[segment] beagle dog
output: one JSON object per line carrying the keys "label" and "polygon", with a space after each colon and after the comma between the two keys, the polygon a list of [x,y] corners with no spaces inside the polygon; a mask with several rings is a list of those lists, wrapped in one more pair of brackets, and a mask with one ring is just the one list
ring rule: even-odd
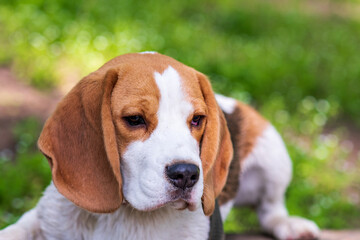
{"label": "beagle dog", "polygon": [[52,182],[46,190],[36,207],[23,215],[18,222],[0,231],[0,239],[61,239],[65,240],[98,239],[207,239],[209,235],[209,216],[213,214],[216,198],[219,204],[223,221],[233,206],[255,205],[262,229],[280,239],[311,239],[319,237],[319,230],[314,222],[298,217],[289,216],[284,203],[284,194],[291,179],[292,170],[291,162],[281,137],[272,125],[249,106],[228,97],[214,94],[209,81],[205,75],[169,57],[153,52],[144,52],[119,56],[109,61],[99,69],[82,79],[61,101],[52,115],[46,122],[38,141],[39,148],[49,161],[52,173]]}

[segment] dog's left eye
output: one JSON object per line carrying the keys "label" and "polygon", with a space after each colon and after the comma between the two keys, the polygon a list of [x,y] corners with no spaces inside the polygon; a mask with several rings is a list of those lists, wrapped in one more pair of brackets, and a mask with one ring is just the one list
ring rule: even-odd
{"label": "dog's left eye", "polygon": [[145,121],[142,116],[136,115],[134,116],[124,117],[125,121],[131,126],[145,125]]}
{"label": "dog's left eye", "polygon": [[191,123],[192,126],[199,126],[203,117],[202,115],[196,115],[194,116],[193,117]]}

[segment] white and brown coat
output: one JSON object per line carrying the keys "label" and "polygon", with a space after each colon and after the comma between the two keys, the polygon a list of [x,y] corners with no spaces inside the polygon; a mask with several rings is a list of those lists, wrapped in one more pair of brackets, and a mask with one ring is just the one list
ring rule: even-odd
{"label": "white and brown coat", "polygon": [[[280,239],[312,238],[318,236],[318,229],[314,223],[305,219],[288,216],[284,203],[284,194],[291,177],[291,163],[282,140],[274,128],[252,108],[233,99],[214,94],[206,76],[171,58],[160,54],[147,52],[142,54],[127,54],[115,58],[80,81],[60,103],[45,125],[38,142],[40,149],[49,161],[52,171],[53,180],[36,207],[25,214],[19,221],[0,232],[0,239],[207,239],[209,231],[209,217],[214,210],[215,197],[219,199],[221,213],[224,220],[233,205],[256,205],[261,225],[267,231]],[[184,174],[195,169],[185,180],[174,178],[169,172],[173,169],[186,168]]]}

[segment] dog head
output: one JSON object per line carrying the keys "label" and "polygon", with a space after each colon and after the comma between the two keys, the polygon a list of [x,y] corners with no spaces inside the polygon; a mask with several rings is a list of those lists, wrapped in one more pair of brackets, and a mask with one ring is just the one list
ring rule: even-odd
{"label": "dog head", "polygon": [[167,204],[177,209],[194,210],[202,204],[205,215],[212,215],[215,198],[221,191],[226,181],[228,169],[232,156],[233,149],[224,117],[216,102],[210,83],[204,75],[162,54],[145,54],[126,54],[112,60],[80,81],[59,104],[53,114],[46,122],[38,142],[39,148],[49,161],[52,169],[53,181],[59,192],[80,207],[93,212],[113,212],[124,202],[141,211],[155,210]]}

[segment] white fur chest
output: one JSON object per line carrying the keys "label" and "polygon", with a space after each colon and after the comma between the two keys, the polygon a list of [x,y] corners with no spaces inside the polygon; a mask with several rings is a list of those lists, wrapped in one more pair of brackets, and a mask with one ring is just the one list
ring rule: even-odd
{"label": "white fur chest", "polygon": [[45,239],[67,239],[79,240],[83,239],[90,240],[106,239],[110,240],[114,239],[165,239],[207,239],[209,231],[209,218],[204,215],[201,208],[194,212],[186,210],[181,211],[175,210],[169,207],[164,207],[155,211],[149,212],[141,212],[127,206],[122,207],[113,213],[109,214],[96,214],[88,212],[78,207],[58,193],[58,192],[52,183],[45,192],[44,196],[39,203],[36,209],[41,209],[39,217],[42,234]]}

